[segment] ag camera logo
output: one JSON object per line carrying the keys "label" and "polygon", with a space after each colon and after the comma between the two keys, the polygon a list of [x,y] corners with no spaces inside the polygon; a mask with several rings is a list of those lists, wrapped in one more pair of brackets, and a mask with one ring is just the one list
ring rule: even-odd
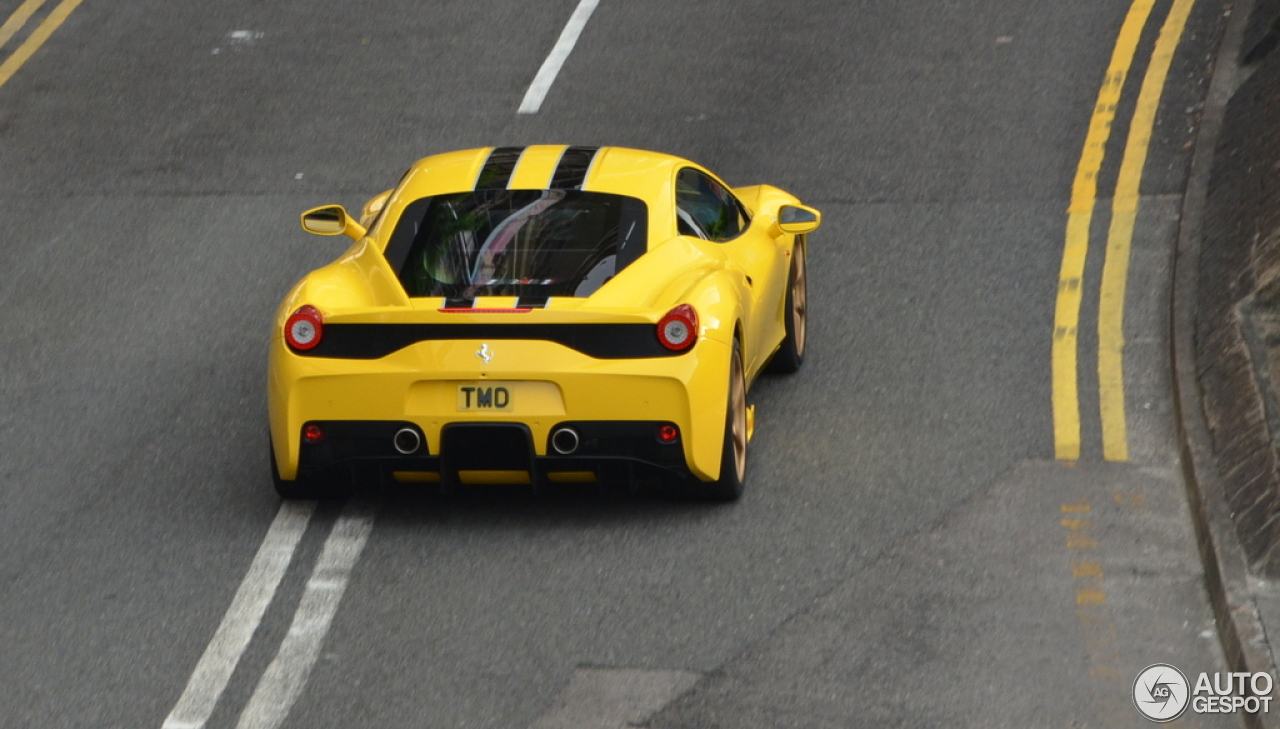
{"label": "ag camera logo", "polygon": [[1152,664],[1139,673],[1133,685],[1132,696],[1135,706],[1142,715],[1153,722],[1164,723],[1179,718],[1189,707],[1197,714],[1233,714],[1240,711],[1252,714],[1269,712],[1274,681],[1269,673],[1214,673],[1200,673],[1194,687],[1180,670],[1169,664]]}
{"label": "ag camera logo", "polygon": [[1133,685],[1132,696],[1135,706],[1142,715],[1154,722],[1162,723],[1171,721],[1182,715],[1188,706],[1190,695],[1190,685],[1185,675],[1177,668],[1168,664],[1152,664],[1139,673]]}

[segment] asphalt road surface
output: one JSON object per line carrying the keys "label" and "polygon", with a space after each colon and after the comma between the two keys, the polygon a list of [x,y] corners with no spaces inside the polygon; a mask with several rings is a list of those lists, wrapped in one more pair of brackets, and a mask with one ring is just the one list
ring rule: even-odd
{"label": "asphalt road surface", "polygon": [[[876,558],[926,532],[1026,463],[1055,459],[1051,350],[1068,203],[1097,98],[1129,1],[863,0],[600,0],[535,115],[516,111],[578,4],[577,0],[300,3],[49,1],[0,50],[1,60],[54,29],[0,87],[0,727],[177,727],[553,727],[613,677],[667,699],[780,634],[779,628],[858,575],[848,614],[899,578]],[[411,160],[454,148],[537,143],[618,144],[686,155],[736,184],[774,183],[824,211],[824,227],[810,238],[810,354],[799,375],[763,378],[751,390],[758,417],[747,495],[728,507],[580,494],[541,499],[500,489],[443,499],[402,489],[345,504],[281,507],[268,475],[264,378],[271,312],[293,281],[339,254],[344,244],[304,234],[296,214],[324,202],[355,207],[393,184]],[[1139,219],[1134,245],[1169,238],[1223,6],[1199,0],[1168,76],[1142,188],[1158,216]],[[1129,446],[1134,467],[1171,467],[1160,298],[1168,257],[1133,264],[1131,337]],[[1128,117],[1169,0],[1161,0],[1144,31],[1099,179],[1103,199],[1115,184]],[[1080,355],[1082,462],[1102,461],[1095,361]],[[262,603],[238,653],[223,627],[239,593]],[[772,723],[807,727],[802,706]],[[23,11],[18,0],[0,0],[0,19]],[[1097,293],[1084,301],[1081,322],[1097,316]],[[1081,353],[1097,343],[1081,324]],[[1085,281],[1102,275],[1093,257]]]}

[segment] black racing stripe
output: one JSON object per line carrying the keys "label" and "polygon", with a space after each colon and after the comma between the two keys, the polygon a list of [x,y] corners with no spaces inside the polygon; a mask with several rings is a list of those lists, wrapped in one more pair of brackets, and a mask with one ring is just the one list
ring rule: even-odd
{"label": "black racing stripe", "polygon": [[549,300],[550,296],[527,295],[523,295],[518,297],[515,308],[519,309],[528,308],[545,308]]}
{"label": "black racing stripe", "polygon": [[474,300],[472,299],[457,297],[449,297],[445,299],[443,308],[455,309],[474,308]]}
{"label": "black racing stripe", "polygon": [[552,177],[550,189],[581,189],[585,182],[587,173],[600,147],[571,146],[564,151]]}
{"label": "black racing stripe", "polygon": [[505,341],[514,340],[555,342],[597,359],[633,359],[677,356],[693,349],[676,352],[667,349],[658,341],[656,327],[651,324],[552,324],[461,323],[457,324],[326,324],[320,344],[311,350],[293,352],[301,356],[343,359],[379,359],[418,342],[442,340],[472,340]]}
{"label": "black racing stripe", "polygon": [[524,149],[523,147],[500,147],[492,150],[479,175],[475,186],[475,190],[490,189],[506,189],[515,168]]}

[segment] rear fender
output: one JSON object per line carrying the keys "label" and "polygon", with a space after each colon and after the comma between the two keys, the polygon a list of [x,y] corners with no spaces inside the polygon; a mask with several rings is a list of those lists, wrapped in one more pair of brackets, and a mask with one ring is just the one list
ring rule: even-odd
{"label": "rear fender", "polygon": [[696,285],[716,268],[716,261],[708,258],[689,238],[673,238],[651,248],[601,287],[587,299],[587,306],[601,308],[658,308],[671,301]]}
{"label": "rear fender", "polygon": [[727,405],[729,394],[729,372],[731,364],[733,331],[731,326],[728,346],[717,340],[705,339],[698,343],[692,355],[698,358],[695,375],[688,384],[691,433],[686,435],[686,457],[692,472],[702,481],[715,481],[719,476]]}
{"label": "rear fender", "polygon": [[294,286],[282,303],[276,318],[276,336],[280,335],[285,321],[297,308],[305,304],[316,306],[324,314],[345,309],[396,306],[407,306],[409,301],[392,270],[381,253],[368,237],[352,246],[343,256],[333,263],[312,272]]}
{"label": "rear fender", "polygon": [[[685,436],[686,459],[697,478],[708,481],[718,479],[722,452],[725,416],[729,393],[729,373],[734,339],[744,317],[743,297],[747,294],[742,275],[725,267],[722,250],[713,244],[679,237],[660,245],[616,277],[592,297],[590,305],[599,306],[601,300],[609,300],[608,289],[618,293],[620,303],[642,292],[647,307],[663,312],[681,304],[690,304],[698,314],[698,341],[686,356],[698,359],[688,387],[692,431]],[[698,249],[699,244],[709,246],[707,250]],[[666,282],[655,286],[653,281]]]}
{"label": "rear fender", "polygon": [[744,313],[738,288],[730,271],[723,270],[706,277],[680,298],[694,307],[699,317],[699,340],[693,353],[698,359],[697,373],[689,388],[692,420],[696,435],[687,454],[693,471],[704,480],[714,480],[719,477],[726,411],[729,394],[729,375],[734,340],[739,334]]}
{"label": "rear fender", "polygon": [[727,271],[718,271],[703,278],[694,286],[670,298],[674,303],[690,303],[698,313],[700,339],[709,339],[730,347],[733,343],[735,329],[744,318],[744,308],[742,304],[742,293],[734,275]]}

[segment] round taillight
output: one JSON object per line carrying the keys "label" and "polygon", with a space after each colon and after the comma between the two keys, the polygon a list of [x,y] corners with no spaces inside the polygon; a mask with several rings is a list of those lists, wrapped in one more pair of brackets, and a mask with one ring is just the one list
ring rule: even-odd
{"label": "round taillight", "polygon": [[680,351],[687,349],[692,346],[697,336],[698,320],[696,312],[689,304],[682,304],[669,311],[657,324],[657,333],[660,343],[669,350]]}
{"label": "round taillight", "polygon": [[324,438],[324,433],[323,429],[319,424],[311,423],[304,426],[302,435],[305,442],[309,444],[315,444],[321,442]]}
{"label": "round taillight", "polygon": [[319,344],[323,335],[323,319],[319,311],[311,305],[304,305],[298,309],[290,316],[285,325],[284,332],[286,340],[291,347],[297,350],[311,350]]}
{"label": "round taillight", "polygon": [[662,424],[658,430],[658,439],[663,443],[673,443],[679,438],[679,428],[673,424]]}

